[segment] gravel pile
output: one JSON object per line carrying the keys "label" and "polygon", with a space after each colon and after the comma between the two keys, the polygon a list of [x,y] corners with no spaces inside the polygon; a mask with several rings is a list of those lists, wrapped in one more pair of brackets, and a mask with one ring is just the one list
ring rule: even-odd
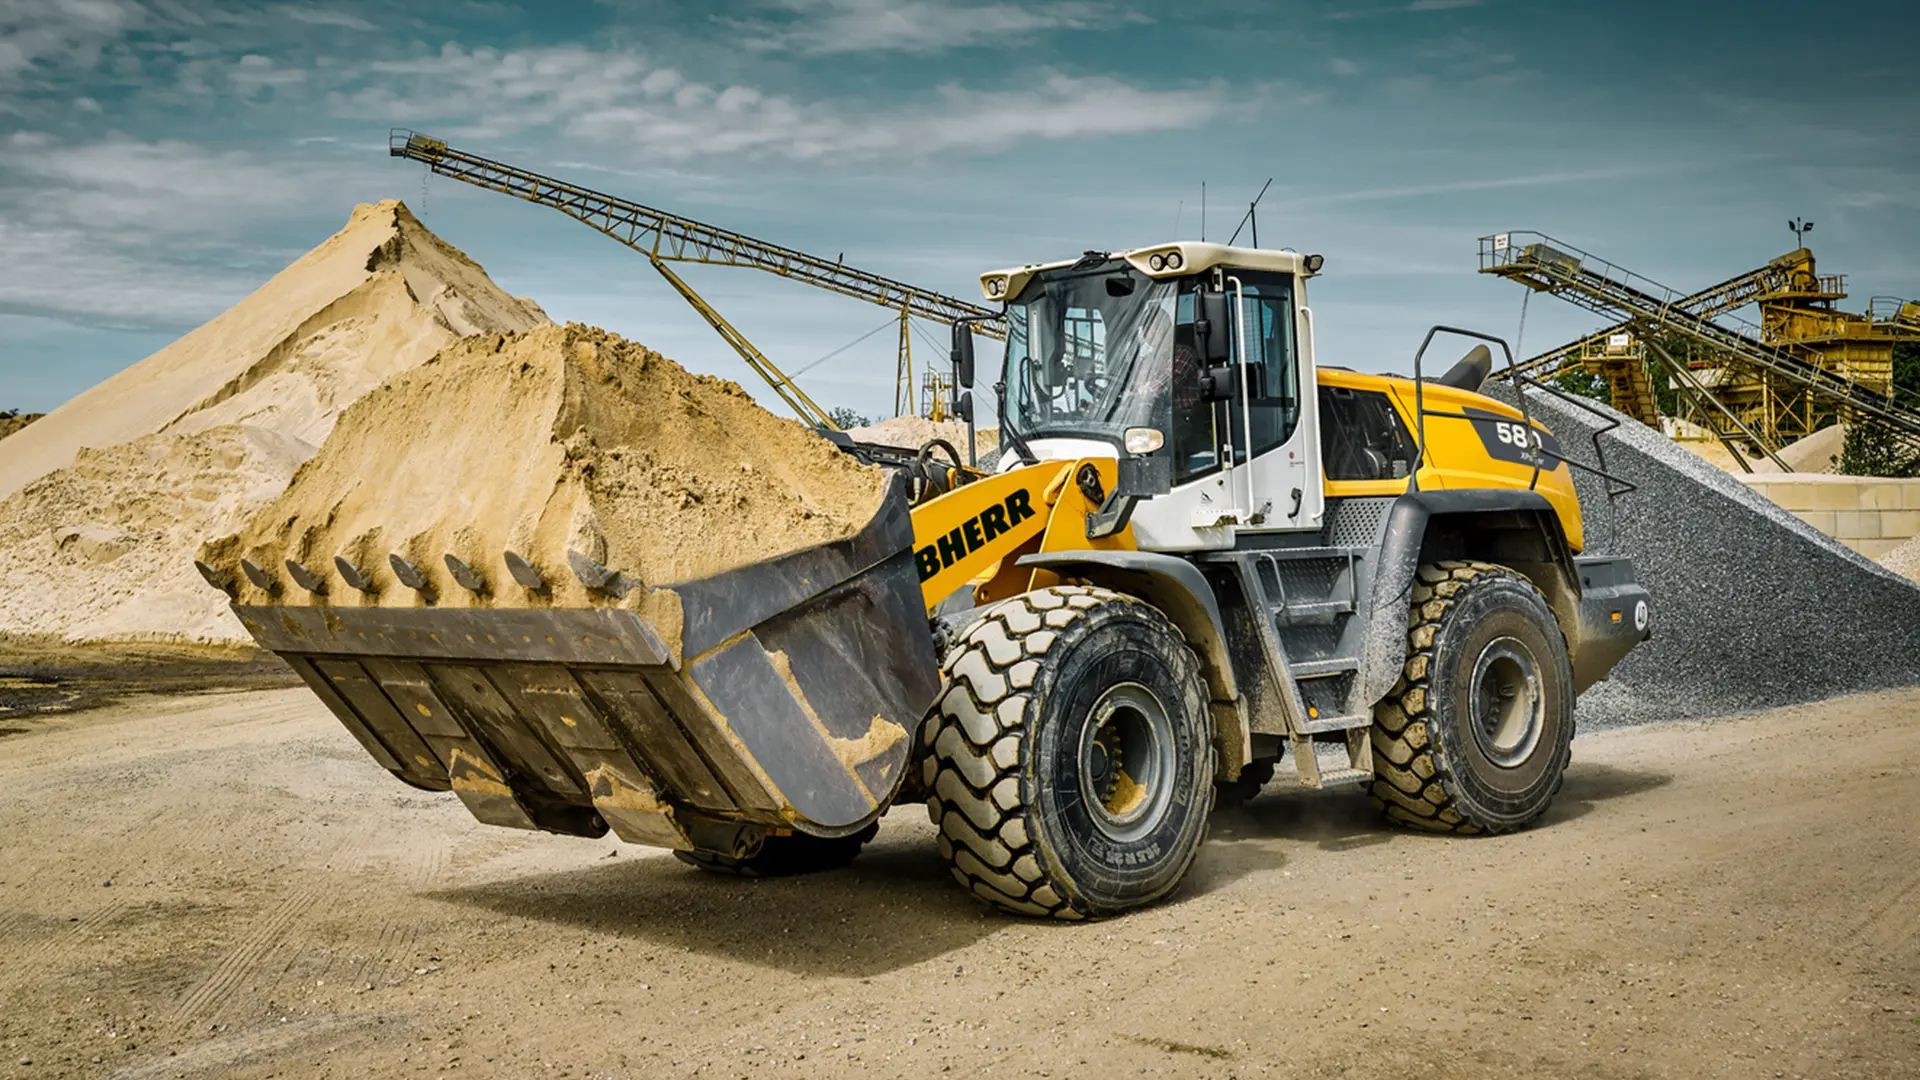
{"label": "gravel pile", "polygon": [[[1608,680],[1590,689],[1579,701],[1579,720],[1589,728],[1758,710],[1839,695],[1920,683],[1920,587],[1828,538],[1716,467],[1624,415],[1596,406],[1622,424],[1599,439],[1607,470],[1637,485],[1637,489],[1609,500],[1605,480],[1575,469],[1589,553],[1628,555],[1654,598],[1654,636],[1627,657]],[[1607,420],[1540,393],[1527,394],[1531,413],[1554,430],[1567,456],[1597,465],[1593,435]]]}

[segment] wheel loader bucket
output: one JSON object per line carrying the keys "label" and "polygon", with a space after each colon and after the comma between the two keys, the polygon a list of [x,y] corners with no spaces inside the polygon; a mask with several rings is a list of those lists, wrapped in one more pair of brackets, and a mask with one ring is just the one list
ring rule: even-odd
{"label": "wheel loader bucket", "polygon": [[476,818],[492,824],[596,836],[610,829],[629,842],[731,852],[743,836],[786,828],[829,837],[859,830],[885,810],[905,771],[914,730],[938,688],[938,672],[915,565],[905,484],[896,477],[875,519],[853,536],[694,581],[655,587],[675,595],[684,618],[677,634],[623,607],[560,609],[232,605],[259,644],[284,658],[379,763],[415,787],[455,791]]}

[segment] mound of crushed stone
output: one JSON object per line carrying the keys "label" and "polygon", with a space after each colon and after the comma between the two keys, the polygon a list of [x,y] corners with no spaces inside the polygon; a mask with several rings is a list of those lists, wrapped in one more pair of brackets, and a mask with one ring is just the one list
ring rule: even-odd
{"label": "mound of crushed stone", "polygon": [[1887,552],[1877,561],[1889,570],[1917,583],[1920,583],[1920,537],[1915,537]]}
{"label": "mound of crushed stone", "polygon": [[[1839,695],[1920,684],[1920,589],[1834,540],[1651,428],[1597,403],[1579,408],[1544,394],[1528,394],[1529,408],[1556,433],[1568,455],[1594,465],[1598,435],[1608,472],[1634,486],[1630,492],[1578,468],[1574,472],[1589,553],[1629,556],[1652,597],[1652,637],[1629,654],[1607,680],[1589,689],[1578,702],[1580,722],[1587,728],[1754,711]],[[1499,386],[1492,394],[1511,401],[1512,390]]]}
{"label": "mound of crushed stone", "polygon": [[[278,575],[283,588],[277,602],[238,573],[239,602],[403,606],[585,606],[600,603],[569,570],[572,551],[650,586],[686,581],[852,535],[878,513],[888,475],[858,463],[797,422],[761,410],[736,383],[690,373],[660,354],[601,330],[572,324],[464,341],[376,389],[347,410],[322,448],[285,491],[236,534],[204,546],[201,559],[230,573],[243,558]],[[319,598],[288,580],[285,559],[328,576],[326,595]],[[508,551],[540,569],[546,588],[527,589],[510,574]],[[373,595],[349,588],[335,568],[338,555],[371,576]],[[389,556],[398,555],[426,575],[424,591],[398,579]],[[485,578],[481,593],[462,585],[446,560],[450,554]]]}

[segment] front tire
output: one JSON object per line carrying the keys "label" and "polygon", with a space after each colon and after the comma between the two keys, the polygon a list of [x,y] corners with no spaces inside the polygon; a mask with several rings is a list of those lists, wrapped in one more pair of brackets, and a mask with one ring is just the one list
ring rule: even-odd
{"label": "front tire", "polygon": [[1573,676],[1565,639],[1546,600],[1530,580],[1509,568],[1482,562],[1448,561],[1422,566],[1417,573],[1409,620],[1408,656],[1402,677],[1375,710],[1372,731],[1375,776],[1370,793],[1389,819],[1415,829],[1466,834],[1508,832],[1527,826],[1545,812],[1561,785],[1574,732]]}
{"label": "front tire", "polygon": [[940,829],[938,844],[957,881],[985,901],[1009,912],[1066,919],[1108,916],[1162,899],[1177,887],[1204,840],[1213,798],[1214,751],[1205,688],[1194,652],[1161,612],[1140,600],[1103,589],[1063,585],[1027,593],[988,608],[947,657],[944,688],[921,735],[929,752],[923,766],[930,817]]}

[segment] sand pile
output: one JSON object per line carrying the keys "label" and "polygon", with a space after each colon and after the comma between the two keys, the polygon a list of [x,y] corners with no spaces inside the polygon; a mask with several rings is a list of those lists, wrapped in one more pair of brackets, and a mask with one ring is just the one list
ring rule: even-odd
{"label": "sand pile", "polygon": [[15,411],[0,413],[0,438],[4,438],[19,431],[36,420],[41,419],[44,414],[26,414]]}
{"label": "sand pile", "polygon": [[[848,429],[845,433],[857,441],[916,450],[932,439],[944,439],[964,454],[966,447],[966,424],[962,422],[935,422],[919,416],[899,416],[865,426]],[[998,447],[998,428],[980,428],[974,433],[977,453],[984,454]]]}
{"label": "sand pile", "polygon": [[0,633],[57,635],[78,640],[163,637],[218,641],[246,640],[246,633],[190,566],[194,552],[205,538],[233,532],[258,506],[279,493],[300,463],[312,455],[346,405],[392,375],[415,366],[465,335],[529,329],[548,321],[535,304],[506,295],[470,259],[426,230],[399,202],[358,206],[345,227],[225,313],[166,348],[96,386],[0,443]]}
{"label": "sand pile", "polygon": [[472,260],[425,229],[400,202],[357,206],[345,228],[303,256],[233,307],[171,345],[77,396],[7,441],[0,451],[0,499],[73,460],[80,447],[110,447],[160,432],[192,433],[234,422],[264,427],[318,447],[341,409],[392,374],[418,364],[453,341],[471,334],[524,330],[548,321],[537,305],[502,292]]}
{"label": "sand pile", "polygon": [[48,634],[77,639],[237,640],[246,636],[223,602],[193,571],[189,559],[210,529],[228,528],[282,490],[312,449],[299,441],[256,426],[228,425],[192,435],[155,435],[103,450],[83,449],[74,463],[33,483],[0,506],[0,626],[16,633]]}
{"label": "sand pile", "polygon": [[[267,595],[236,571],[242,558],[273,571],[282,584],[280,602],[397,606],[579,606],[612,602],[587,590],[568,567],[574,552],[649,586],[686,580],[850,535],[876,515],[888,475],[859,464],[803,425],[761,410],[736,383],[691,374],[663,356],[601,330],[575,325],[466,340],[412,371],[397,376],[348,409],[318,455],[238,534],[207,545],[200,558],[232,575],[242,603],[264,603]],[[318,598],[289,579],[287,558],[327,575],[327,595]],[[540,569],[546,589],[526,589],[509,572],[508,551]],[[335,568],[336,555],[369,573],[375,595],[351,589]],[[448,554],[479,572],[487,588],[478,594],[456,580]],[[394,553],[426,575],[426,591],[410,588],[395,575]]]}
{"label": "sand pile", "polygon": [[[1777,455],[1790,471],[1810,473],[1837,473],[1846,431],[1844,425],[1832,424],[1781,448]],[[1727,471],[1737,473],[1746,472],[1721,443],[1691,438],[1678,444]],[[1751,471],[1757,474],[1776,474],[1781,472],[1780,467],[1764,454],[1745,455]]]}

